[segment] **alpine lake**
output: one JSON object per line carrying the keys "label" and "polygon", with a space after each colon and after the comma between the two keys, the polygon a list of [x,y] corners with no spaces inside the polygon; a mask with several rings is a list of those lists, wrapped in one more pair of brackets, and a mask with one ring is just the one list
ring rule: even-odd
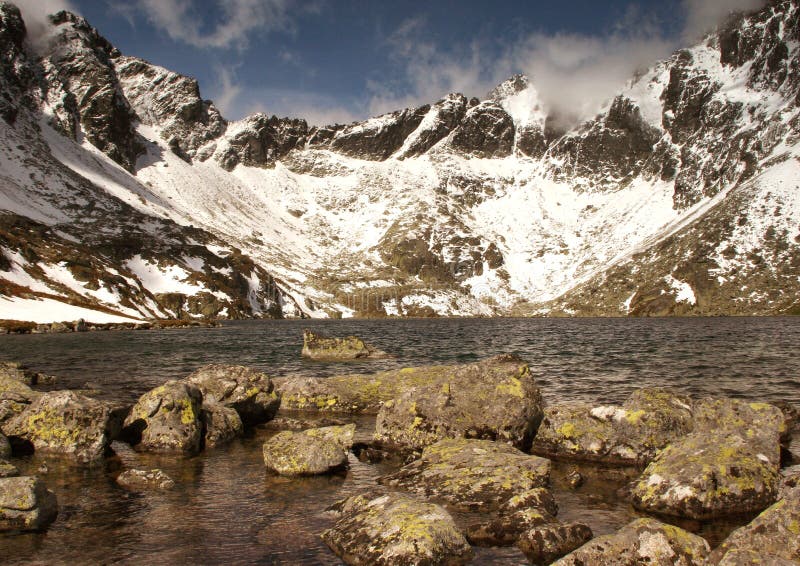
{"label": "alpine lake", "polygon": [[[667,387],[695,396],[726,396],[761,401],[785,401],[800,407],[800,318],[550,319],[455,319],[227,322],[220,328],[124,331],[0,337],[0,361],[20,361],[36,371],[59,377],[55,389],[77,389],[102,399],[133,403],[140,395],[170,379],[180,379],[207,363],[241,364],[259,369],[274,377],[297,375],[324,377],[338,374],[369,373],[397,367],[470,362],[502,353],[515,353],[527,361],[546,402],[581,400],[597,403],[621,403],[632,391],[644,387]],[[276,431],[260,426],[228,445],[188,457],[139,453],[124,444],[113,443],[117,454],[100,467],[83,469],[51,455],[34,455],[13,459],[23,475],[40,475],[59,498],[59,516],[44,533],[0,535],[0,562],[9,564],[342,564],[318,536],[336,521],[326,508],[342,499],[372,487],[378,477],[396,469],[396,465],[362,463],[351,452],[348,472],[337,475],[296,479],[273,476],[265,470],[261,446]],[[639,515],[619,493],[636,473],[579,466],[587,481],[578,489],[569,488],[565,476],[574,465],[554,462],[551,481],[561,521],[580,520],[591,527],[595,535],[612,533]],[[335,336],[355,335],[396,357],[389,359],[332,363],[313,362],[300,358],[303,328]],[[119,487],[114,481],[121,468],[162,468],[178,485],[170,491],[131,493]],[[713,547],[750,516],[717,521],[675,523],[706,538]],[[475,564],[527,564],[517,547],[476,549]],[[358,442],[371,439],[375,417],[356,417]],[[466,525],[476,517],[454,512],[457,523]]]}

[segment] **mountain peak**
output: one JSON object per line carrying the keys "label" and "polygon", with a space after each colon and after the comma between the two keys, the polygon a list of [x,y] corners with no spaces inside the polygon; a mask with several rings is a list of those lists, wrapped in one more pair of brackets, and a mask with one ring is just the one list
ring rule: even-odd
{"label": "mountain peak", "polygon": [[523,74],[516,74],[501,83],[490,92],[487,98],[497,101],[500,101],[504,99],[517,94],[529,88],[530,82],[529,78]]}

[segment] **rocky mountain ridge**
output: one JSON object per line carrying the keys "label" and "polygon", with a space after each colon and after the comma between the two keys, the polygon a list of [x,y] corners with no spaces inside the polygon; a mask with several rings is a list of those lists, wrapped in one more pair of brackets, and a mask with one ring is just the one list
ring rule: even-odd
{"label": "rocky mountain ridge", "polygon": [[[634,78],[596,117],[567,132],[558,132],[528,77],[514,76],[480,100],[453,93],[435,103],[347,125],[311,127],[305,121],[258,114],[237,122],[226,121],[194,80],[119,52],[82,18],[66,13],[55,14],[48,48],[36,54],[25,41],[24,23],[11,3],[0,6],[2,144],[0,208],[13,226],[35,221],[41,238],[0,231],[0,319],[7,303],[41,297],[134,316],[251,316],[255,314],[327,316],[568,314],[774,314],[798,311],[800,219],[798,1],[771,0],[761,11],[733,16],[716,33]],[[88,253],[92,259],[84,270],[65,258]],[[58,253],[47,251],[54,234],[62,239]]]}

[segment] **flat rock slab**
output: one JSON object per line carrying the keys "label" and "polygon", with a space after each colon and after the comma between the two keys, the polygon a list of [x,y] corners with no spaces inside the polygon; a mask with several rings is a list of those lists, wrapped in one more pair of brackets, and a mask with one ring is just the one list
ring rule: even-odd
{"label": "flat rock slab", "polygon": [[426,448],[419,459],[405,466],[395,473],[378,478],[379,483],[418,493],[428,498],[445,502],[459,508],[471,510],[495,510],[519,493],[546,486],[549,482],[550,460],[528,455],[507,444],[485,440],[445,439]]}
{"label": "flat rock slab", "polygon": [[199,369],[187,377],[186,381],[201,391],[204,404],[216,404],[236,410],[245,425],[250,426],[266,422],[274,417],[280,405],[280,397],[274,389],[274,384],[267,374],[245,366],[235,365],[211,364]]}
{"label": "flat rock slab", "polygon": [[549,457],[569,460],[599,462],[618,465],[645,466],[659,450],[692,430],[692,402],[689,398],[664,389],[639,389],[629,397],[622,406],[612,405],[593,406],[587,403],[569,403],[555,405],[547,408],[532,448],[533,453]]}
{"label": "flat rock slab", "polygon": [[41,394],[21,412],[4,423],[2,428],[13,444],[30,443],[37,452],[61,453],[73,457],[79,464],[92,464],[101,461],[110,442],[109,434],[111,425],[112,413],[110,406],[106,403],[68,391],[57,391]]}
{"label": "flat rock slab", "polygon": [[377,414],[384,403],[398,397],[413,387],[440,386],[444,383],[459,382],[464,376],[477,375],[474,379],[483,378],[487,383],[498,382],[509,377],[518,377],[527,365],[518,358],[511,356],[499,356],[471,364],[411,367],[381,372],[370,375],[344,375],[325,378],[295,377],[275,378],[275,386],[281,395],[281,408],[285,410],[302,410],[356,414]]}
{"label": "flat rock slab", "polygon": [[298,432],[286,431],[277,434],[263,444],[263,456],[267,469],[284,476],[308,476],[332,473],[346,468],[348,461],[347,452],[352,445],[356,426],[353,424],[344,426],[325,427]]}
{"label": "flat rock slab", "polygon": [[750,523],[734,531],[711,555],[708,563],[712,565],[733,566],[770,564],[774,565],[793,564],[800,564],[800,488],[796,487],[785,492],[782,499],[764,511]]}
{"label": "flat rock slab", "polygon": [[454,566],[467,563],[474,556],[471,547],[456,526],[451,516],[440,506],[418,500],[403,494],[391,493],[383,495],[366,494],[350,497],[339,505],[341,517],[332,528],[322,534],[322,540],[348,565],[430,565],[437,564]]}
{"label": "flat rock slab", "polygon": [[25,476],[26,477],[16,477],[0,478],[0,532],[7,531],[35,531],[43,529],[55,520],[58,510],[56,496],[46,488],[45,484],[37,478]]}
{"label": "flat rock slab", "polygon": [[650,566],[703,566],[710,551],[708,543],[702,538],[676,527],[651,519],[639,519],[630,523],[614,534],[597,537],[568,555],[553,563],[554,566],[577,566],[623,564],[646,564]]}
{"label": "flat rock slab", "polygon": [[543,400],[526,363],[514,356],[502,356],[480,363],[459,367],[450,378],[436,385],[412,388],[395,399],[386,402],[379,411],[376,422],[375,441],[416,451],[445,438],[477,438],[509,442],[524,451],[529,448],[541,420],[543,412]]}
{"label": "flat rock slab", "polygon": [[777,467],[751,442],[736,434],[728,434],[694,433],[668,446],[647,467],[632,490],[632,503],[638,509],[649,512],[702,520],[729,515],[759,512],[776,500],[780,479]]}
{"label": "flat rock slab", "polygon": [[356,336],[338,337],[329,337],[319,333],[315,333],[309,330],[304,330],[303,335],[304,342],[301,357],[319,361],[342,361],[368,359],[382,359],[390,357],[387,353],[365,342]]}
{"label": "flat rock slab", "polygon": [[121,486],[132,491],[161,490],[171,489],[175,486],[175,482],[169,476],[159,469],[143,470],[133,469],[122,472],[117,478],[117,483]]}

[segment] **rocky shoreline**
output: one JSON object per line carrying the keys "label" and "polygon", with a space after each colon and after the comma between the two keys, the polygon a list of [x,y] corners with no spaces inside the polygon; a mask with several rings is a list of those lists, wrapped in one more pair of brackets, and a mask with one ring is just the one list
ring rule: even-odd
{"label": "rocky shoreline", "polygon": [[[30,451],[66,458],[81,468],[102,466],[127,444],[139,453],[198,455],[230,442],[256,427],[266,435],[260,455],[266,473],[288,478],[343,473],[355,459],[389,466],[372,488],[330,507],[331,526],[318,535],[347,564],[464,564],[482,547],[516,546],[534,564],[612,564],[638,560],[653,564],[751,564],[754,557],[775,563],[800,562],[800,471],[789,444],[799,424],[795,408],[728,398],[695,398],[665,389],[639,389],[619,406],[564,402],[547,406],[527,363],[513,355],[502,355],[471,364],[406,368],[368,375],[343,375],[327,378],[272,377],[247,367],[214,364],[150,390],[131,407],[97,400],[72,391],[36,392],[34,373],[14,364],[0,365],[0,530],[5,538],[17,532],[45,530],[57,515],[56,495],[47,488],[47,474],[20,476],[14,460]],[[616,498],[630,506],[634,520],[614,533],[594,537],[590,526],[574,518],[559,519],[559,489],[592,489],[591,468],[599,466],[601,475],[622,477]],[[122,494],[129,491],[167,492],[181,482],[157,469],[122,468],[112,472]],[[740,527],[724,539],[711,542],[691,532],[694,521],[731,520]],[[371,439],[356,438],[355,420],[361,415],[374,415],[375,425]]]}
{"label": "rocky shoreline", "polygon": [[216,328],[222,326],[219,321],[211,319],[188,320],[182,319],[175,320],[171,319],[155,320],[139,322],[111,323],[94,323],[79,319],[80,320],[48,323],[37,323],[28,321],[6,320],[0,320],[0,335],[21,334],[57,334],[79,332],[113,331],[128,330],[154,330],[200,328]]}

